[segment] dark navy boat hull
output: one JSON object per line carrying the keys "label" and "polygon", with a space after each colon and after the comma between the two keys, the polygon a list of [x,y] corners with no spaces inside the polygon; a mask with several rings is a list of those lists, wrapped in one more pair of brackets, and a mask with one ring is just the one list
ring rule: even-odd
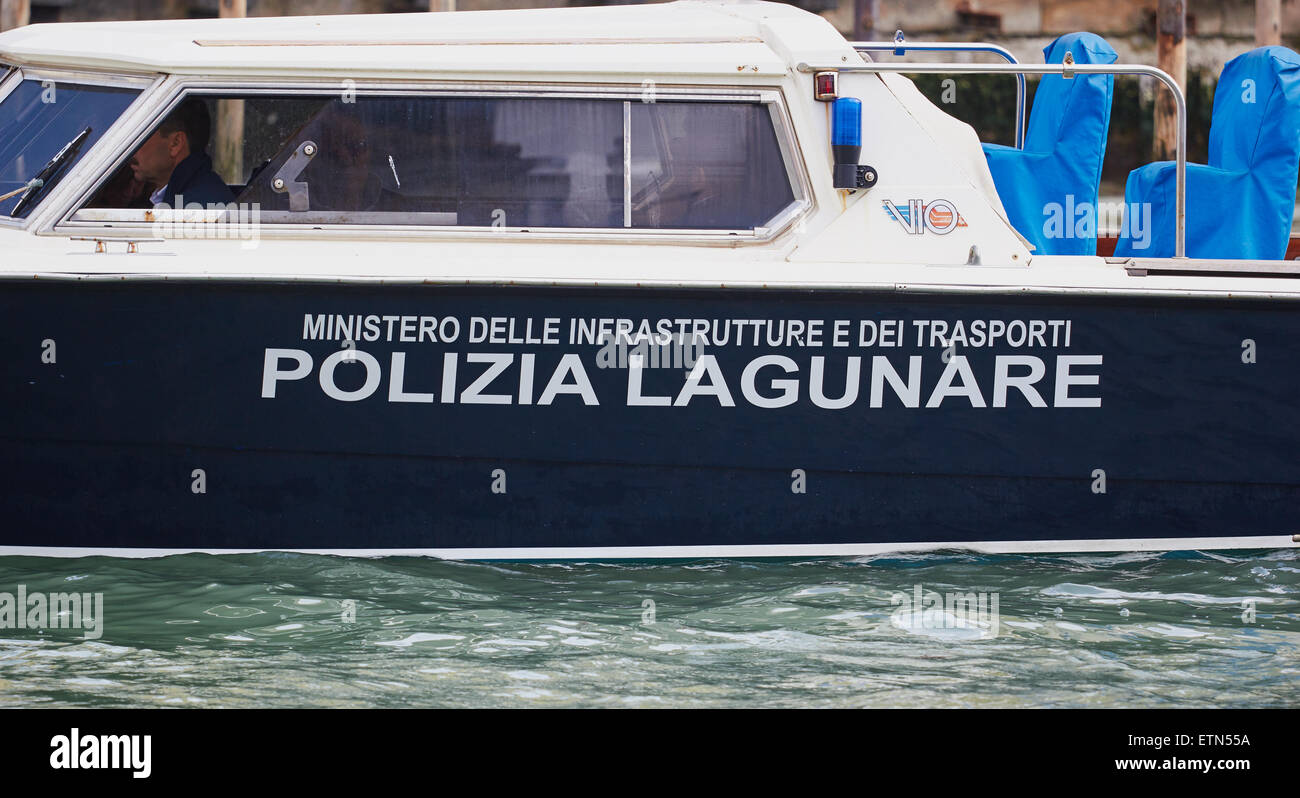
{"label": "dark navy boat hull", "polygon": [[[924,544],[1013,550],[1183,547],[1187,541],[1284,542],[1300,530],[1299,317],[1292,302],[1217,299],[786,291],[36,281],[0,284],[0,513],[3,549],[160,551],[246,549],[419,552],[481,557],[840,553]],[[728,343],[703,346],[717,367],[689,388],[683,366],[639,369],[640,388],[630,396],[631,368],[600,367],[610,349],[569,342],[571,319],[730,321]],[[318,326],[336,315],[357,319],[355,356],[321,372],[342,341]],[[977,346],[970,332],[978,321],[1024,324],[1025,342]],[[470,340],[472,317],[499,318],[497,342]],[[418,318],[458,320],[458,340],[444,343]],[[849,383],[850,358],[858,358],[857,399],[835,410]],[[762,327],[734,320],[785,322],[780,342],[770,344]],[[881,322],[897,320],[899,337],[880,346]],[[822,358],[819,401],[812,398],[812,358]],[[1034,321],[1058,322],[1035,343],[1028,334]],[[956,321],[962,321],[968,340],[949,346]],[[445,375],[449,353],[458,365],[453,382]],[[929,333],[936,319],[949,329],[936,338]]]}

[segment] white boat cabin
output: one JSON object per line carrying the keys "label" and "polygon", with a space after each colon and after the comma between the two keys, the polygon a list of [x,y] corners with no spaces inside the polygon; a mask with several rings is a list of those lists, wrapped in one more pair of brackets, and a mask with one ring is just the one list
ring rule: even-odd
{"label": "white boat cabin", "polygon": [[[738,0],[681,0],[659,5],[454,13],[33,25],[0,36],[0,276],[69,279],[235,279],[876,288],[967,291],[1295,293],[1288,277],[1148,273],[1098,256],[1038,256],[1009,223],[975,133],[927,101],[902,74],[839,72],[837,94],[861,101],[861,163],[872,171],[870,188],[842,189],[833,184],[832,103],[819,101],[810,65],[856,67],[870,62],[824,20],[788,5]],[[183,130],[190,155],[207,153],[218,180],[190,194],[166,191],[143,166]]]}

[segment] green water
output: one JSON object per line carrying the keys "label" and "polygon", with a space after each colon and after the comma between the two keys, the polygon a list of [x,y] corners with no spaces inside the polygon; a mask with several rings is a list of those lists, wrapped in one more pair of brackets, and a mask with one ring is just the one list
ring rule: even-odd
{"label": "green water", "polygon": [[[463,563],[407,558],[371,560],[284,554],[172,557],[152,560],[0,558],[0,591],[103,593],[102,636],[88,641],[84,629],[0,629],[0,706],[9,707],[602,707],[1077,707],[1233,707],[1300,706],[1300,550],[1073,556],[979,556],[961,553],[827,560],[561,564]],[[907,612],[900,599],[914,597],[920,593],[986,593],[986,613],[965,619],[950,612]]]}

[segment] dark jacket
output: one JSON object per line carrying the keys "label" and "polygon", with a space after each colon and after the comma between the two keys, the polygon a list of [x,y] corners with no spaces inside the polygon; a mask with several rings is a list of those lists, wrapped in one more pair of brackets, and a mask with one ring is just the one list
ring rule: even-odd
{"label": "dark jacket", "polygon": [[177,200],[178,195],[183,205],[195,203],[205,206],[216,203],[228,204],[234,202],[235,198],[233,193],[220,177],[213,171],[211,158],[205,153],[192,153],[175,167],[168,181],[162,202],[174,209],[178,209]]}

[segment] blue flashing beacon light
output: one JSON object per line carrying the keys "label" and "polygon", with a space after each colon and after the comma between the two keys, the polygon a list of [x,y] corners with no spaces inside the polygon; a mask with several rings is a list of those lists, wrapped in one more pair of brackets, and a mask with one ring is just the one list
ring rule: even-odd
{"label": "blue flashing beacon light", "polygon": [[834,187],[838,189],[853,189],[862,188],[858,180],[858,163],[861,153],[862,124],[861,119],[862,112],[860,100],[856,98],[842,97],[835,100],[832,107],[832,151],[834,164],[833,179]]}

